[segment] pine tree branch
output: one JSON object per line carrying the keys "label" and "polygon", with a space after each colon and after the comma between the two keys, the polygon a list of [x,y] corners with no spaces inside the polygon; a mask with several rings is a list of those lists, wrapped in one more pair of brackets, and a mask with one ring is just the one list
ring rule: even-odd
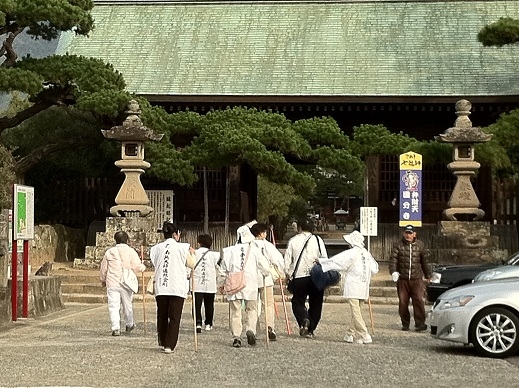
{"label": "pine tree branch", "polygon": [[13,117],[4,117],[0,118],[0,135],[4,130],[15,127],[23,122],[28,119],[50,107],[56,104],[50,101],[40,101],[23,110],[18,113]]}
{"label": "pine tree branch", "polygon": [[12,117],[0,117],[0,134],[7,129],[15,127],[39,113],[47,109],[52,106],[68,106],[74,101],[66,99],[71,95],[71,88],[75,87],[71,85],[62,86],[49,85],[35,98],[31,100],[36,102],[29,107],[22,110]]}
{"label": "pine tree branch", "polygon": [[76,138],[71,138],[58,142],[44,145],[35,149],[28,155],[19,159],[16,163],[14,168],[17,176],[21,176],[37,164],[50,155],[56,152],[74,148],[75,149],[91,147],[97,146],[101,142],[101,137],[88,137],[80,138],[74,137]]}

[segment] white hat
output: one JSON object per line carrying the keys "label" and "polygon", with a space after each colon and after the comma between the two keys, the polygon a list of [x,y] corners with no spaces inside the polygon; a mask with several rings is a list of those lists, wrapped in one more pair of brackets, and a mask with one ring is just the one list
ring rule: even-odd
{"label": "white hat", "polygon": [[364,247],[364,237],[361,233],[357,231],[353,231],[353,232],[349,234],[343,235],[344,240],[349,244],[352,246],[360,247]]}
{"label": "white hat", "polygon": [[237,239],[242,243],[247,243],[252,242],[255,238],[253,234],[251,232],[250,227],[251,227],[258,222],[254,220],[242,226],[237,229]]}

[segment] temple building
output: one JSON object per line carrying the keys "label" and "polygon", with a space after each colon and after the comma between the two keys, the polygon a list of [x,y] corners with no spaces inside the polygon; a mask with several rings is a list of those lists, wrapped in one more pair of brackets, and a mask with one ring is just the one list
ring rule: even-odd
{"label": "temple building", "polygon": [[[93,12],[95,27],[88,37],[63,34],[58,45],[58,52],[101,58],[123,74],[128,90],[171,112],[190,110],[201,113],[230,106],[244,106],[280,112],[293,120],[318,116],[332,116],[346,134],[351,135],[353,127],[362,124],[382,124],[395,133],[401,132],[422,140],[429,140],[453,125],[456,100],[467,99],[472,103],[471,119],[475,126],[483,127],[495,122],[499,115],[519,107],[519,46],[483,47],[476,38],[481,28],[503,17],[519,18],[519,2],[515,0],[461,1],[338,0],[334,1],[240,1],[96,0]],[[379,206],[381,223],[397,221],[398,211],[391,203],[398,191],[397,159],[382,157],[371,161],[369,206]],[[452,174],[445,168],[425,172],[424,222],[435,222],[440,219],[454,184]],[[256,176],[246,165],[233,172],[233,190],[237,205],[230,214],[234,221],[245,221],[255,216]],[[181,221],[199,221],[204,205],[191,199],[202,198],[202,185],[191,188],[171,187],[175,192],[175,218]],[[495,195],[491,189],[492,178],[489,169],[482,165],[475,188],[488,220],[495,217],[492,210]],[[223,220],[225,169],[210,172],[212,191],[212,220]]]}

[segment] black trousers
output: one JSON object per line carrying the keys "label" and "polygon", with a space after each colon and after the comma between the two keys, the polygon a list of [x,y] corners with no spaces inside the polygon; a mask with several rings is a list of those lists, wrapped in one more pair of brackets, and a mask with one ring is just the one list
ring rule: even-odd
{"label": "black trousers", "polygon": [[215,293],[207,293],[195,292],[195,300],[196,322],[197,327],[202,325],[202,304],[204,305],[205,313],[205,325],[213,326],[214,312],[214,307]]}
{"label": "black trousers", "polygon": [[[316,328],[321,318],[324,296],[324,291],[319,291],[315,286],[310,277],[296,278],[294,280],[294,293],[291,301],[293,313],[299,326],[302,327],[305,319],[309,319],[310,323],[309,328],[309,332],[312,333]],[[306,300],[308,296],[309,306],[307,310],[306,306]]]}
{"label": "black trousers", "polygon": [[185,299],[177,296],[159,295],[156,296],[157,312],[157,324],[158,340],[159,346],[163,346],[166,348],[174,349],[178,341],[179,331],[183,307]]}

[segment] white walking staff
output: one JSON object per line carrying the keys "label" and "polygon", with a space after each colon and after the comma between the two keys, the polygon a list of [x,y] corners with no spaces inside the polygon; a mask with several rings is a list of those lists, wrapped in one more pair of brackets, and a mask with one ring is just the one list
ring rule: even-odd
{"label": "white walking staff", "polygon": [[194,349],[196,353],[198,350],[198,340],[196,320],[196,313],[195,300],[194,279],[194,270],[191,270],[191,274],[190,279],[191,284],[192,304],[193,325],[194,331]]}
{"label": "white walking staff", "polygon": [[[144,272],[141,273],[142,287],[143,308],[144,334],[148,333],[147,332],[147,328],[146,309],[146,303],[145,305],[146,294],[145,283]],[[140,250],[141,258],[141,262],[144,263],[144,258],[143,247],[141,244]]]}
{"label": "white walking staff", "polygon": [[266,333],[266,340],[267,348],[269,348],[269,344],[268,327],[268,312],[267,299],[267,295],[265,277],[263,278],[264,282],[263,292],[264,300],[265,325]]}
{"label": "white walking staff", "polygon": [[371,300],[368,296],[368,303],[370,319],[372,332],[372,335],[375,335],[374,330],[374,325],[373,314]]}

